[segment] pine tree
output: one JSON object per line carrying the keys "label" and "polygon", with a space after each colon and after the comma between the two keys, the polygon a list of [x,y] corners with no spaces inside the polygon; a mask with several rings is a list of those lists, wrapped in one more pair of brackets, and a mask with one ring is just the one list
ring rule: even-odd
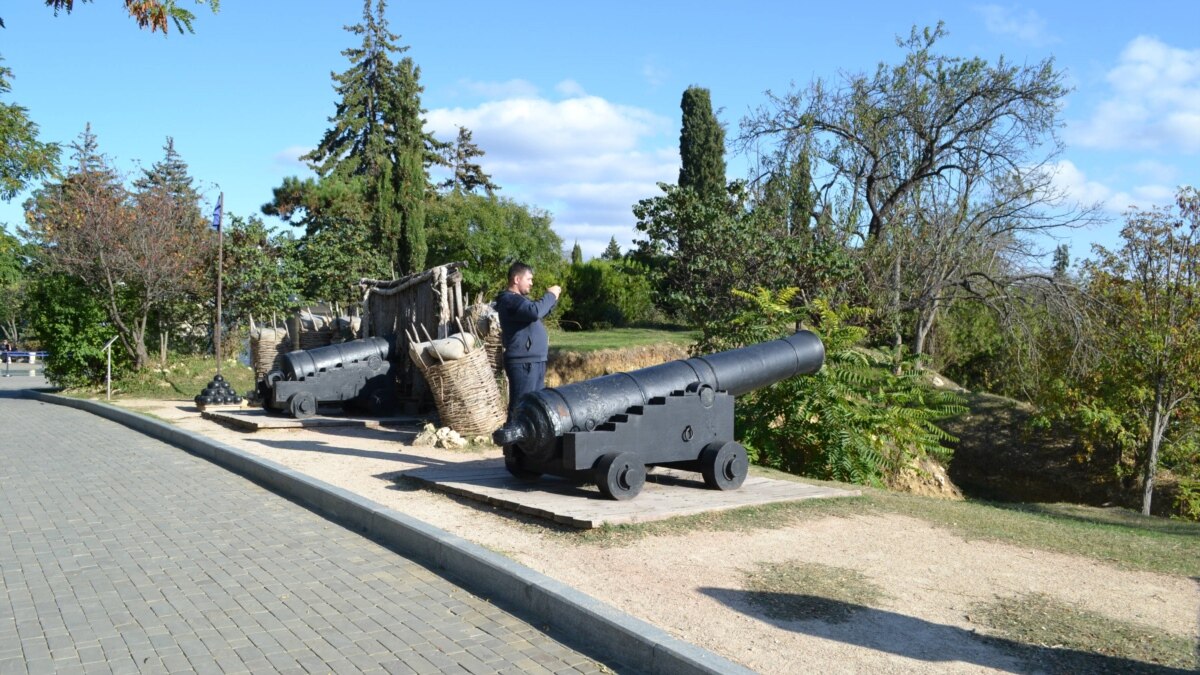
{"label": "pine tree", "polygon": [[691,86],[683,94],[681,102],[682,116],[682,128],[680,138],[681,167],[677,184],[682,188],[690,188],[703,199],[722,200],[726,193],[726,166],[724,156],[724,130],[713,112],[709,89]]}
{"label": "pine tree", "polygon": [[622,253],[614,235],[601,255],[601,259],[613,261],[617,261],[622,259]]}
{"label": "pine tree", "polygon": [[174,148],[173,138],[168,136],[164,147],[164,158],[143,172],[143,176],[134,181],[133,185],[138,193],[153,193],[165,195],[170,201],[178,205],[188,212],[192,221],[200,218],[199,205],[200,194],[193,186],[193,179],[190,175],[187,164]]}
{"label": "pine tree", "polygon": [[456,141],[442,145],[443,163],[452,169],[452,176],[444,181],[438,186],[444,189],[458,190],[464,193],[472,193],[481,187],[491,197],[499,187],[491,181],[491,176],[484,172],[482,166],[472,160],[487,154],[472,141],[472,131],[459,125]]}
{"label": "pine tree", "polygon": [[583,264],[583,259],[582,250],[580,245],[577,240],[574,244],[571,255],[571,264],[575,266]]}
{"label": "pine tree", "polygon": [[377,0],[373,10],[371,0],[364,0],[363,22],[346,29],[362,38],[362,46],[342,51],[352,64],[348,71],[332,76],[340,99],[329,128],[317,148],[303,157],[321,178],[360,178],[372,215],[369,220],[371,242],[388,253],[395,271],[402,274],[423,270],[426,251],[424,228],[424,202],[429,180],[426,168],[427,147],[432,143],[423,126],[418,68],[409,56],[393,63],[392,56],[402,54],[409,48],[397,44],[399,36],[388,31],[385,0]]}

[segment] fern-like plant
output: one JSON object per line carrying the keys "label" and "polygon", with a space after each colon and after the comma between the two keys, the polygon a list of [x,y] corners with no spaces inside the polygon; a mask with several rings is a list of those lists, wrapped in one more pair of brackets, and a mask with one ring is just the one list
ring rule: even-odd
{"label": "fern-like plant", "polygon": [[897,371],[893,359],[862,347],[868,331],[853,322],[865,319],[870,311],[864,308],[834,308],[821,299],[802,309],[791,307],[798,290],[791,288],[774,293],[759,288],[753,293],[734,291],[746,304],[746,310],[731,320],[708,325],[701,344],[703,349],[727,349],[781,337],[803,326],[819,334],[826,349],[826,365],[814,376],[798,376],[741,397],[737,407],[737,424],[741,440],[755,462],[793,473],[861,484],[879,485],[925,456],[948,462],[952,451],[943,444],[955,440],[934,422],[966,411],[959,395],[933,389],[924,382],[914,362],[905,361]]}

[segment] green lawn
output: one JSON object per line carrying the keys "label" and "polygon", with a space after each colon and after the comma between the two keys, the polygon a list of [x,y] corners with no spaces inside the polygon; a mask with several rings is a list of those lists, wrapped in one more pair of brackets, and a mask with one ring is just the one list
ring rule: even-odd
{"label": "green lawn", "polygon": [[554,330],[550,331],[550,347],[570,351],[583,352],[667,343],[689,346],[696,342],[700,336],[700,330],[645,328],[615,328],[601,331],[570,331]]}

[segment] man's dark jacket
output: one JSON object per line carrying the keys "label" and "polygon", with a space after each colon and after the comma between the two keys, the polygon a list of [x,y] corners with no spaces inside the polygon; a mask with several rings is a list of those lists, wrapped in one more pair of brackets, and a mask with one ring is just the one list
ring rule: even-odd
{"label": "man's dark jacket", "polygon": [[500,318],[504,351],[504,359],[506,363],[526,363],[548,361],[548,335],[541,321],[555,306],[557,299],[552,293],[548,292],[539,300],[533,301],[526,297],[505,289],[496,297],[495,306]]}

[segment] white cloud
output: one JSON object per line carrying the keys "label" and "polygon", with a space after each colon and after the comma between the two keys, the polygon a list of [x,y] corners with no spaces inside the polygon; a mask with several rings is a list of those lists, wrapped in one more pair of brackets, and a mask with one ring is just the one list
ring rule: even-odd
{"label": "white cloud", "polygon": [[458,125],[471,129],[475,143],[486,153],[479,162],[502,189],[500,195],[550,211],[554,217],[554,226],[568,248],[578,241],[586,257],[599,256],[614,235],[624,251],[633,241],[635,220],[630,209],[638,200],[660,194],[656,182],[675,182],[679,166],[675,122],[638,107],[621,105],[596,96],[587,95],[579,84],[567,79],[555,89],[566,96],[559,101],[525,94],[492,99],[473,107],[433,109],[426,113],[427,127],[441,138],[453,138]]}
{"label": "white cloud", "polygon": [[1034,10],[1027,10],[1023,12],[1014,7],[1009,7],[993,4],[977,5],[974,9],[983,16],[986,29],[995,34],[1013,36],[1023,41],[1037,45],[1043,45],[1057,42],[1056,38],[1047,33],[1045,20]]}
{"label": "white cloud", "polygon": [[555,87],[556,92],[565,97],[582,97],[586,96],[586,92],[582,86],[576,81],[568,79],[558,83]]}
{"label": "white cloud", "polygon": [[1139,36],[1130,42],[1122,52],[1115,67],[1109,72],[1106,78],[1112,90],[1110,96],[1098,106],[1090,119],[1070,123],[1067,128],[1066,140],[1081,146],[1108,149],[1156,150],[1163,149],[1190,153],[1200,151],[1200,50],[1187,50],[1171,47],[1153,37]]}
{"label": "white cloud", "polygon": [[273,159],[276,164],[281,165],[290,169],[300,169],[307,170],[308,168],[306,163],[300,159],[304,155],[311,152],[312,148],[305,146],[290,146],[276,153]]}
{"label": "white cloud", "polygon": [[651,57],[646,60],[642,67],[642,74],[647,83],[651,86],[657,88],[666,82],[670,72],[665,68],[659,65],[656,58]]}
{"label": "white cloud", "polygon": [[[1083,204],[1101,204],[1103,210],[1114,216],[1119,216],[1131,209],[1147,209],[1172,203],[1177,189],[1169,182],[1153,182],[1137,185],[1127,190],[1118,190],[1104,183],[1091,179],[1072,162],[1065,160],[1059,163],[1054,179],[1054,184],[1072,199]],[[1170,167],[1152,162],[1140,162],[1130,169],[1130,173],[1140,173],[1153,180],[1168,178],[1176,174]]]}
{"label": "white cloud", "polygon": [[457,87],[469,94],[487,99],[500,99],[516,97],[533,97],[538,95],[538,89],[534,84],[522,79],[513,79],[502,82],[483,82],[463,79],[458,81]]}

